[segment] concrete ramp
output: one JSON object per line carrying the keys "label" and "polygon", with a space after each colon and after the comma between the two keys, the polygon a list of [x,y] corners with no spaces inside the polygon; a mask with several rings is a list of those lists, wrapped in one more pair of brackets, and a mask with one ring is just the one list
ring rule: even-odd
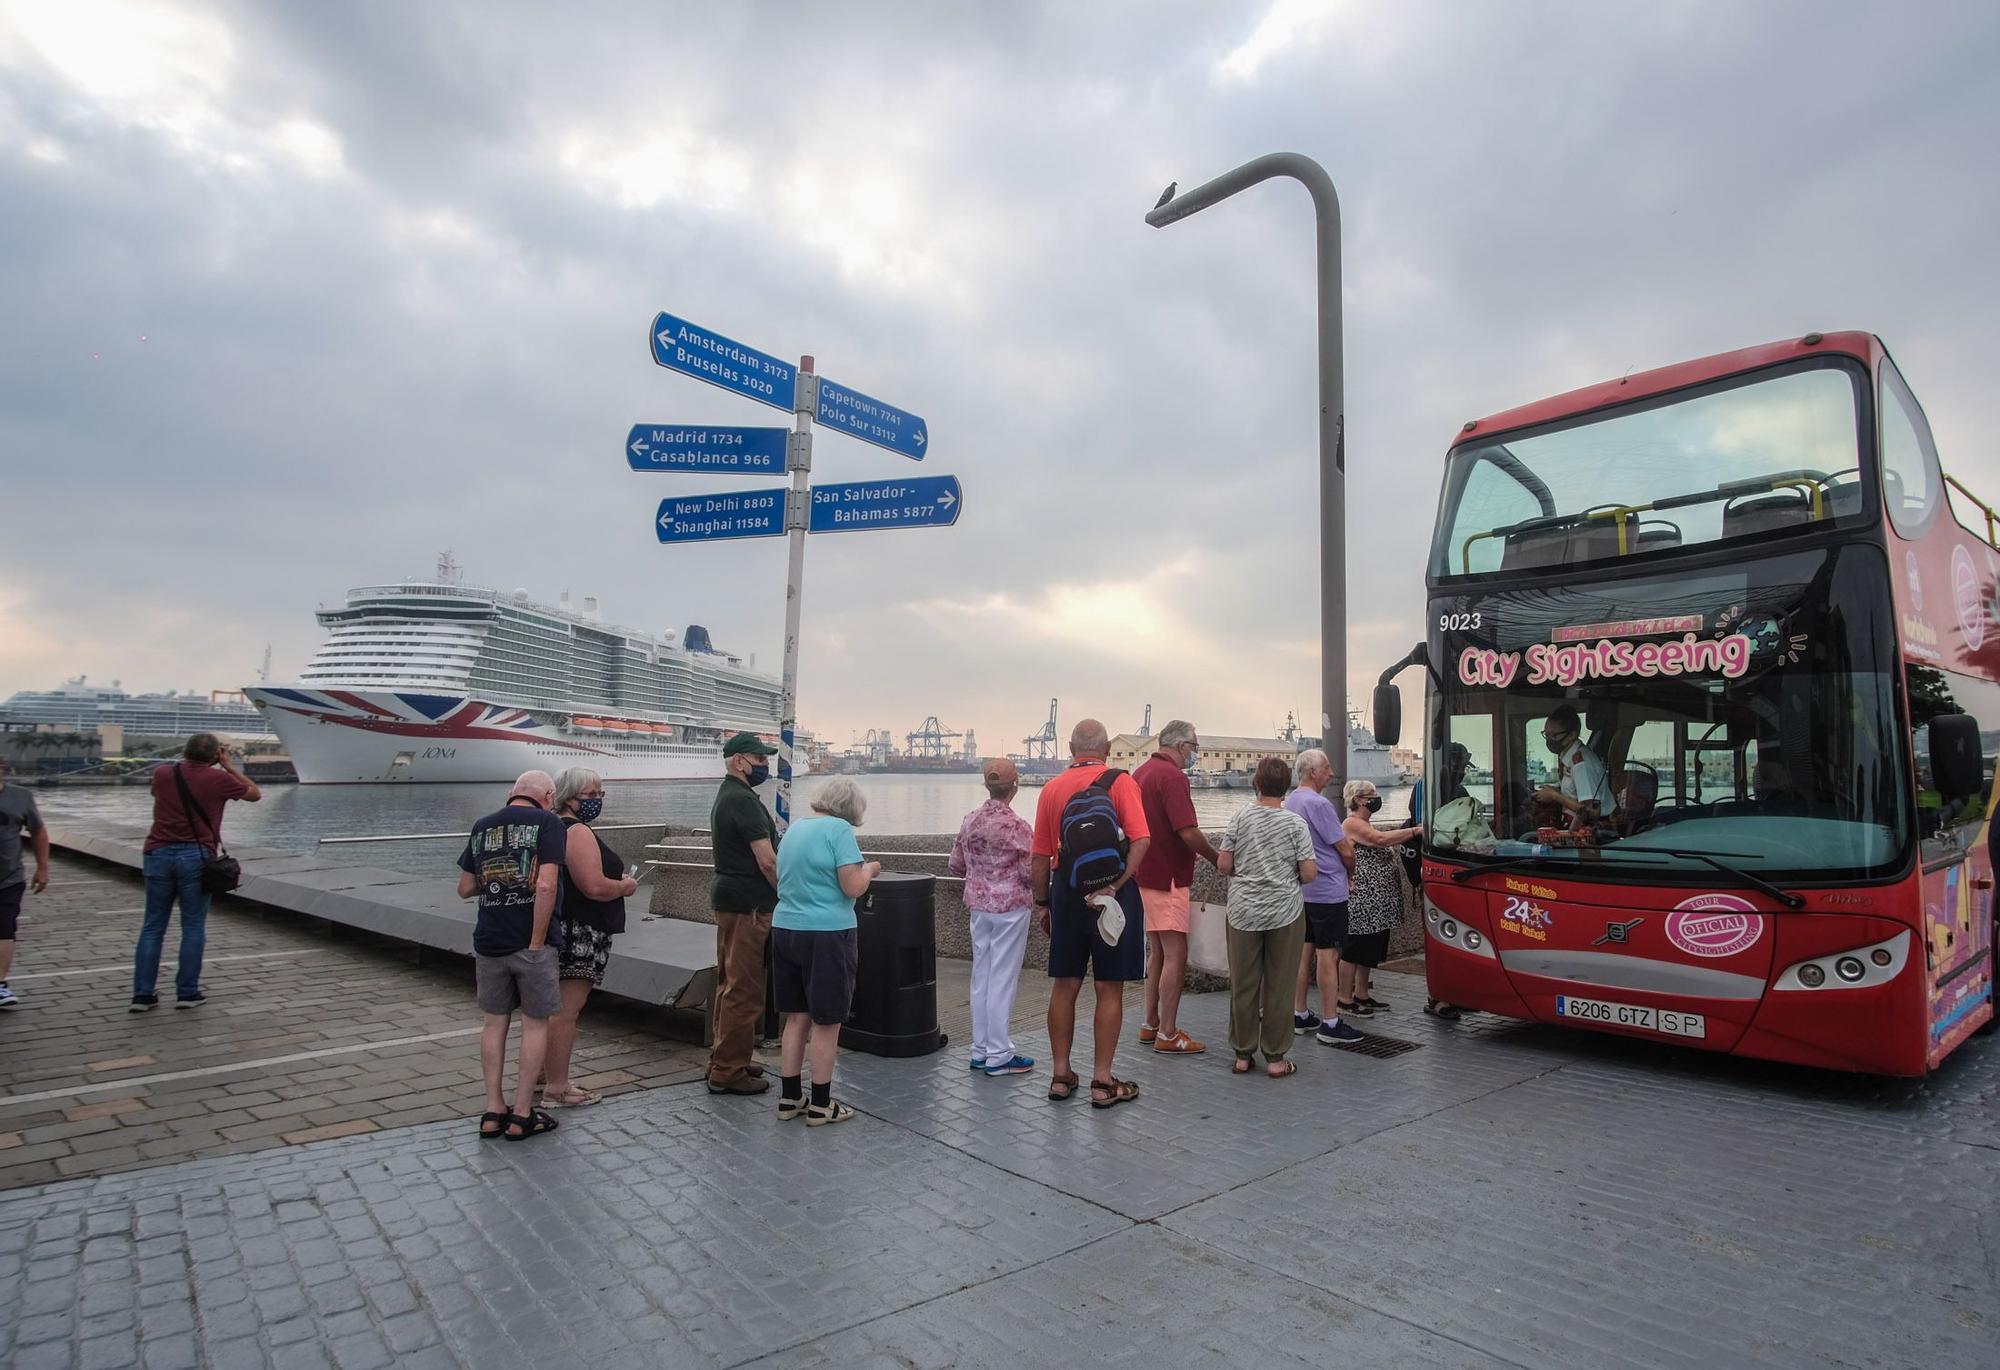
{"label": "concrete ramp", "polygon": [[[229,849],[243,867],[243,882],[228,898],[358,929],[433,950],[470,956],[474,905],[457,897],[454,881],[330,861],[314,856],[232,844]],[[643,895],[630,902],[627,933],[616,937],[601,992],[659,1007],[706,1005],[713,987],[715,931],[709,924],[645,916]],[[52,829],[53,847],[137,871],[143,868],[143,829]]]}

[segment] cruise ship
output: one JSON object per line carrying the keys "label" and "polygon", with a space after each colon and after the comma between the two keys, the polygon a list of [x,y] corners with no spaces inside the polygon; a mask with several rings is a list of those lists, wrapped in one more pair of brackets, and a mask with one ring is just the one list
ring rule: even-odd
{"label": "cruise ship", "polygon": [[272,731],[264,716],[237,691],[174,692],[133,695],[123,690],[115,679],[109,686],[92,685],[81,675],[50,691],[19,691],[0,705],[0,730],[60,729],[87,733],[103,725],[117,725],[135,736],[178,738],[205,731],[243,739],[270,737]]}
{"label": "cruise ship", "polygon": [[245,693],[285,744],[302,783],[505,783],[526,770],[589,766],[608,780],[714,779],[722,774],[720,744],[731,733],[747,730],[775,742],[781,703],[780,683],[713,648],[705,628],[689,627],[682,641],[605,624],[592,597],[577,607],[536,603],[525,589],[510,592],[467,586],[447,553],[433,579],[352,588],[341,606],[317,612],[329,636],[294,684],[246,686]]}

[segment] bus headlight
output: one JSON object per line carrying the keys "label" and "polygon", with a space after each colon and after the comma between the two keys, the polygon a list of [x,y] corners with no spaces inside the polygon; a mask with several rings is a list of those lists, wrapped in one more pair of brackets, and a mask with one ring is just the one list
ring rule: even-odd
{"label": "bus headlight", "polygon": [[1464,942],[1467,947],[1474,950],[1480,949],[1483,940],[1480,934],[1475,930],[1467,928],[1464,933]]}
{"label": "bus headlight", "polygon": [[1773,991],[1863,988],[1886,984],[1900,974],[1907,962],[1911,945],[1911,933],[1901,932],[1884,941],[1795,963],[1784,970],[1772,984]]}
{"label": "bus headlight", "polygon": [[1454,920],[1447,918],[1440,925],[1439,932],[1447,940],[1457,939],[1458,931],[1458,925]]}

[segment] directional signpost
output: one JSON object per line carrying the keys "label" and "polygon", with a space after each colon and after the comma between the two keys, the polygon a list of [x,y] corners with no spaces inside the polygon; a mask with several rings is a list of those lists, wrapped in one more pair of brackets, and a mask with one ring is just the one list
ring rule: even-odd
{"label": "directional signpost", "polygon": [[915,460],[923,460],[928,443],[927,428],[922,418],[832,382],[821,380],[816,417],[821,424]]}
{"label": "directional signpost", "polygon": [[633,426],[624,444],[632,470],[674,473],[791,474],[790,487],[662,499],[655,517],[655,533],[662,544],[790,535],[776,814],[781,828],[789,822],[805,539],[810,533],[952,526],[963,505],[956,476],[808,486],[812,460],[812,422],[919,462],[926,456],[930,437],[923,418],[818,376],[808,355],[796,366],[662,311],[652,322],[648,344],[655,363],[793,414],[793,429],[661,424]]}
{"label": "directional signpost", "polygon": [[632,470],[677,473],[778,474],[785,472],[789,430],[780,427],[728,428],[703,425],[641,425],[632,427],[624,444]]}
{"label": "directional signpost", "polygon": [[785,533],[786,490],[781,487],[765,490],[669,498],[661,500],[655,519],[656,533],[661,544],[770,536]]}
{"label": "directional signpost", "polygon": [[960,485],[955,475],[902,480],[813,486],[809,532],[816,533],[886,528],[943,527],[955,524],[961,504]]}

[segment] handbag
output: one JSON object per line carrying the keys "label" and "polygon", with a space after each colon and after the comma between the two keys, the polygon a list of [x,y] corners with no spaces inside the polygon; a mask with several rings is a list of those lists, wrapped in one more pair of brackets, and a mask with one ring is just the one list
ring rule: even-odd
{"label": "handbag", "polygon": [[[206,814],[194,800],[186,781],[180,763],[174,765],[174,776],[189,823],[190,831],[195,833],[198,844],[203,846],[203,866],[200,878],[201,887],[206,894],[229,893],[240,885],[242,877],[240,862],[228,855],[221,843],[219,832],[209,820]],[[213,838],[214,851],[208,850],[208,844],[201,842],[195,823],[197,816]]]}

